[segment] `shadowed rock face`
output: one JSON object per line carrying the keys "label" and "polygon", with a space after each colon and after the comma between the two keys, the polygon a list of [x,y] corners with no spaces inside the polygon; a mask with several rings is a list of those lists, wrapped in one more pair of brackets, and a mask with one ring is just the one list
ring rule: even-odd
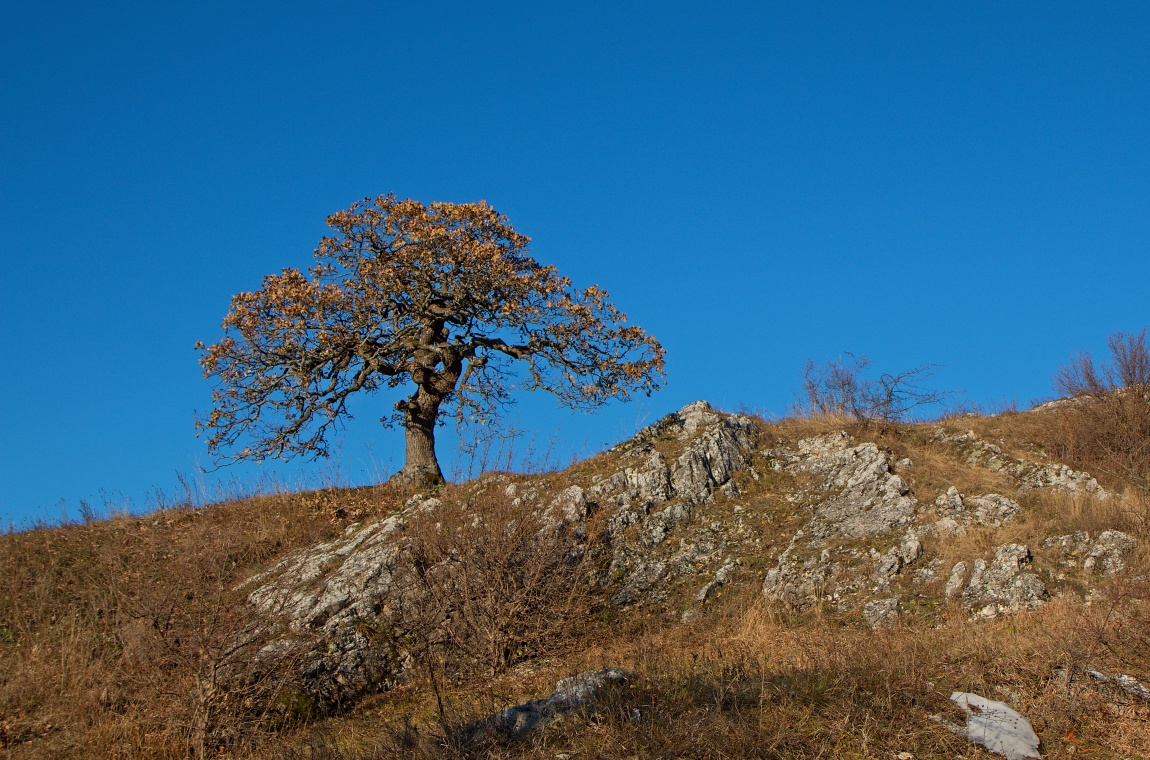
{"label": "shadowed rock face", "polygon": [[593,671],[585,671],[571,677],[560,680],[551,695],[508,708],[466,726],[463,732],[465,740],[472,743],[496,738],[517,739],[522,738],[533,729],[565,715],[578,711],[593,709],[607,688],[620,686],[632,680],[635,676],[628,671],[616,667]]}

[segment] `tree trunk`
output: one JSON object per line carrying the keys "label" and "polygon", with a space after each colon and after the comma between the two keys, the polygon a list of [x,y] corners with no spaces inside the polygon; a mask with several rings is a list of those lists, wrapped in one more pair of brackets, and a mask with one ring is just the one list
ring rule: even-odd
{"label": "tree trunk", "polygon": [[399,480],[421,486],[443,484],[444,479],[435,454],[435,427],[442,399],[437,398],[419,388],[413,398],[397,403],[396,408],[404,414],[404,419],[406,446],[406,457],[404,467],[395,475]]}

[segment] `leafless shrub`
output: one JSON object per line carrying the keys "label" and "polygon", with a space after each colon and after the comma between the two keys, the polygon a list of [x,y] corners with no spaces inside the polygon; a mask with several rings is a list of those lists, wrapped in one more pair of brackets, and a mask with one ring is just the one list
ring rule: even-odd
{"label": "leafless shrub", "polygon": [[1116,332],[1107,341],[1111,356],[1109,361],[1097,364],[1090,353],[1080,353],[1059,371],[1054,380],[1055,387],[1060,393],[1080,399],[1078,404],[1060,406],[1061,412],[1045,443],[1064,459],[1081,462],[1097,474],[1127,482],[1143,493],[1150,494],[1150,350],[1144,329],[1137,334]]}
{"label": "leafless shrub", "polygon": [[1150,349],[1146,342],[1146,328],[1137,334],[1118,331],[1107,338],[1107,344],[1111,354],[1111,361],[1096,366],[1094,358],[1089,352],[1082,352],[1074,356],[1069,363],[1061,368],[1055,378],[1055,388],[1067,396],[1101,396],[1122,388],[1150,388]]}
{"label": "leafless shrub", "polygon": [[411,529],[411,539],[405,554],[407,580],[397,597],[396,636],[404,642],[434,692],[445,735],[451,736],[451,707],[443,699],[443,684],[477,669],[492,676],[534,656],[559,653],[579,635],[591,603],[588,585],[591,555],[586,532],[545,507],[514,504],[500,491],[480,491],[458,504],[448,504]]}
{"label": "leafless shrub", "polygon": [[559,444],[557,432],[543,440],[534,432],[529,435],[516,424],[494,420],[484,424],[458,425],[455,430],[458,436],[458,455],[451,471],[451,482],[466,482],[491,471],[514,472],[522,474],[541,474],[559,469],[553,459],[554,448]]}
{"label": "leafless shrub", "polygon": [[939,365],[929,364],[899,373],[884,373],[875,378],[864,377],[871,363],[867,357],[848,353],[841,358],[818,364],[808,360],[803,373],[803,394],[799,401],[799,411],[811,415],[826,415],[848,417],[862,423],[875,422],[888,423],[906,420],[918,409],[939,405],[951,396],[953,392],[930,389],[925,383],[939,370]]}
{"label": "leafless shrub", "polygon": [[584,527],[571,525],[545,507],[512,505],[510,497],[482,492],[459,506],[450,505],[435,514],[435,524],[428,523],[415,530],[409,554],[415,581],[406,597],[420,599],[422,606],[418,628],[438,636],[437,645],[454,658],[496,673],[549,649],[572,634],[587,606],[588,538]]}

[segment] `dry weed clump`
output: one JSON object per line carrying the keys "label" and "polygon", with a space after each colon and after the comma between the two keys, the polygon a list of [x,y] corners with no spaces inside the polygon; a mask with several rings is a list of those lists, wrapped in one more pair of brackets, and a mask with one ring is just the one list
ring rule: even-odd
{"label": "dry weed clump", "polygon": [[1061,369],[1055,379],[1056,389],[1074,400],[1058,407],[1059,414],[1051,416],[1044,442],[1054,454],[1068,460],[1081,462],[1100,476],[1126,483],[1146,494],[1150,494],[1150,351],[1144,329],[1138,334],[1115,333],[1108,338],[1111,359],[1097,366],[1091,354],[1081,353]]}
{"label": "dry weed clump", "polygon": [[396,600],[397,636],[416,659],[437,697],[441,719],[446,723],[450,711],[442,696],[442,685],[478,672],[493,676],[529,659],[563,653],[580,637],[594,604],[590,589],[594,548],[584,527],[570,524],[559,507],[552,509],[524,508],[505,495],[484,489],[456,502],[450,501],[411,526],[404,558],[406,583]]}

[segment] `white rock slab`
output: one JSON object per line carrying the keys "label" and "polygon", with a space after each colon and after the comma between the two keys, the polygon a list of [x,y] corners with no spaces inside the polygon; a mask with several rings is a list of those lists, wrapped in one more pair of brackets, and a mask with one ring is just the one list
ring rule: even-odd
{"label": "white rock slab", "polygon": [[1026,758],[1041,758],[1038,748],[1039,740],[1028,720],[1004,703],[987,699],[976,694],[955,691],[950,698],[968,714],[966,726],[947,724],[952,731],[993,752],[1004,756],[1009,760],[1022,760]]}

